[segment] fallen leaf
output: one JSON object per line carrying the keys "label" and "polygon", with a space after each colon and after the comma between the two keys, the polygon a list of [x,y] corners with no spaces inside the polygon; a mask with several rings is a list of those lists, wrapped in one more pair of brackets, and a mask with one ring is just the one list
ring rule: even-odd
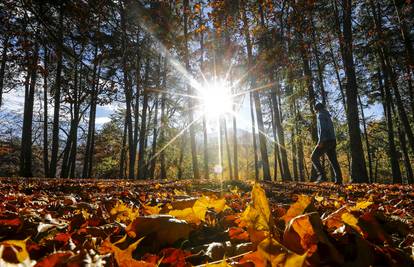
{"label": "fallen leaf", "polygon": [[293,218],[306,212],[307,211],[309,212],[314,210],[312,206],[311,207],[312,201],[312,200],[309,196],[303,195],[299,195],[297,201],[293,204],[290,207],[286,213],[282,218],[285,222],[285,224],[286,224]]}

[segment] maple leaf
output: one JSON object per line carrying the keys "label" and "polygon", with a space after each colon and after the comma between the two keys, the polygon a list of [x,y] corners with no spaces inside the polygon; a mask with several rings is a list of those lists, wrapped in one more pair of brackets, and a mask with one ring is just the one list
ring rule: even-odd
{"label": "maple leaf", "polygon": [[110,214],[115,217],[116,221],[126,223],[133,221],[138,215],[139,217],[139,210],[135,208],[131,208],[125,204],[120,200],[119,200],[114,207],[110,210]]}

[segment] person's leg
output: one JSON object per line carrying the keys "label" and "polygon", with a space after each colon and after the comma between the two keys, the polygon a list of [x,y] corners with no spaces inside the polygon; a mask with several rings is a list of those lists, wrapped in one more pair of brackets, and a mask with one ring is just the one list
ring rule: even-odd
{"label": "person's leg", "polygon": [[338,183],[342,183],[342,175],[339,163],[337,158],[336,147],[336,143],[333,143],[332,146],[330,146],[326,153],[327,153],[328,158],[333,169],[335,174],[335,182]]}
{"label": "person's leg", "polygon": [[324,149],[319,147],[320,146],[316,146],[313,151],[311,157],[312,163],[315,168],[317,172],[318,177],[317,181],[322,181],[326,180],[325,174],[322,166],[319,159],[324,153]]}

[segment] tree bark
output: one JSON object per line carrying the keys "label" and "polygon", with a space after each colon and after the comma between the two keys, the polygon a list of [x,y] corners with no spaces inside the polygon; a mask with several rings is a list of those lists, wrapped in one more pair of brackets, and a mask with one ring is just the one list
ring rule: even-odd
{"label": "tree bark", "polygon": [[[21,146],[20,167],[20,175],[23,177],[33,177],[32,168],[32,128],[33,116],[34,94],[36,86],[37,71],[38,57],[38,51],[39,49],[37,40],[35,40],[33,54],[29,56],[28,64],[27,68],[28,72],[27,75],[30,76],[30,86],[26,87],[25,94],[24,114]],[[35,37],[37,39],[37,32]]]}
{"label": "tree bark", "polygon": [[[160,141],[161,147],[163,147],[165,142],[165,129],[167,126],[167,118],[165,113],[166,113],[166,101],[167,79],[167,58],[164,58],[164,64],[163,85],[163,89],[164,93],[162,94],[161,101],[161,116],[160,137]],[[162,179],[166,179],[167,177],[166,165],[165,158],[165,154],[163,149],[160,153],[160,178]]]}
{"label": "tree bark", "polygon": [[119,177],[122,179],[126,178],[125,177],[125,164],[126,150],[127,132],[128,128],[127,127],[126,118],[124,118],[124,125],[123,134],[121,151],[120,158],[120,162]]}
{"label": "tree bark", "polygon": [[[259,135],[259,141],[261,156],[262,165],[263,173],[263,179],[269,181],[271,180],[269,164],[268,158],[267,149],[266,139],[264,131],[264,125],[261,105],[259,93],[256,91],[252,92],[256,115]],[[252,45],[249,32],[248,25],[248,19],[246,14],[246,10],[244,8],[243,13],[243,25],[246,42],[247,46],[248,62],[249,69],[252,69],[254,65],[252,51]],[[250,80],[250,84],[251,88],[256,88],[257,84],[255,74],[250,74],[249,76]]]}
{"label": "tree bark", "polygon": [[254,106],[252,93],[250,93],[250,106],[251,120],[252,130],[253,142],[254,160],[255,179],[257,182],[259,179],[258,158],[257,151],[256,131],[255,121],[254,110]]}
{"label": "tree bark", "polygon": [[134,147],[134,141],[132,119],[132,88],[130,80],[128,73],[129,70],[127,60],[127,52],[128,43],[126,29],[125,7],[121,4],[120,8],[121,18],[122,40],[122,58],[123,80],[124,89],[126,104],[126,119],[128,130],[129,169],[128,178],[133,180],[135,177],[135,164],[136,150]]}
{"label": "tree bark", "polygon": [[[197,156],[197,152],[195,136],[195,126],[193,122],[194,118],[193,110],[194,104],[193,99],[189,98],[189,105],[190,108],[189,113],[189,123],[191,123],[189,131],[190,133],[191,153],[193,172],[194,179],[200,179],[198,164]],[[188,20],[189,0],[184,0],[184,59],[186,70],[190,71],[189,59],[188,42]],[[193,95],[193,91],[187,83],[187,90],[189,95]]]}
{"label": "tree bark", "polygon": [[48,75],[49,71],[48,64],[48,56],[49,58],[48,50],[46,45],[44,45],[44,59],[43,86],[43,160],[44,174],[45,178],[49,177],[49,166],[48,145]]}
{"label": "tree bark", "polygon": [[372,183],[373,175],[372,162],[371,151],[368,133],[367,130],[366,120],[364,112],[364,110],[360,96],[358,94],[358,100],[361,112],[363,127],[364,135],[365,139],[365,143],[367,151],[368,166],[369,174],[369,182]]}
{"label": "tree bark", "polygon": [[351,19],[352,13],[352,0],[342,0],[343,12],[343,38],[340,39],[340,45],[343,46],[342,52],[342,58],[344,63],[345,73],[347,78],[346,93],[348,127],[350,142],[351,157],[352,161],[351,166],[351,178],[353,182],[362,183],[368,182],[368,178],[364,156],[361,137],[361,131],[359,125],[359,116],[357,99],[358,95],[358,91],[353,56],[352,23]]}
{"label": "tree bark", "polygon": [[232,180],[234,179],[233,172],[231,156],[231,152],[230,147],[228,135],[227,128],[226,118],[223,118],[223,123],[225,139],[226,144],[227,158],[229,169],[230,180]]}
{"label": "tree bark", "polygon": [[150,172],[149,177],[150,179],[154,179],[155,178],[154,176],[156,164],[156,159],[155,154],[156,156],[157,143],[158,129],[157,131],[158,125],[158,107],[159,103],[158,94],[155,94],[154,98],[155,104],[154,110],[155,109],[154,114],[155,112],[153,119],[153,130],[152,147],[150,167]]}
{"label": "tree bark", "polygon": [[9,42],[9,37],[7,34],[3,42],[3,48],[1,57],[0,70],[0,109],[2,105],[2,99],[4,84],[4,79],[6,67],[7,57],[7,53]]}
{"label": "tree bark", "polygon": [[387,126],[388,148],[391,167],[393,179],[401,180],[401,173],[398,160],[398,157],[395,145],[394,136],[394,131],[392,113],[391,105],[392,99],[389,87],[389,82],[387,73],[383,70],[384,84],[382,81],[382,76],[380,72],[378,72],[378,78],[380,91],[382,98],[382,103]]}
{"label": "tree bark", "polygon": [[60,111],[60,102],[62,73],[63,61],[63,55],[62,51],[63,47],[63,4],[61,4],[61,9],[59,15],[59,33],[58,42],[56,46],[56,52],[57,62],[55,83],[54,90],[54,115],[52,133],[52,145],[50,165],[50,177],[56,177],[57,163],[58,159],[59,143],[59,133]]}
{"label": "tree bark", "polygon": [[[145,179],[146,170],[145,161],[145,146],[147,121],[148,99],[148,93],[144,89],[143,94],[143,101],[140,130],[139,136],[138,165],[138,171],[137,175],[138,179]],[[149,58],[146,59],[145,69],[144,86],[148,85],[147,84],[149,73],[150,66],[149,65]]]}

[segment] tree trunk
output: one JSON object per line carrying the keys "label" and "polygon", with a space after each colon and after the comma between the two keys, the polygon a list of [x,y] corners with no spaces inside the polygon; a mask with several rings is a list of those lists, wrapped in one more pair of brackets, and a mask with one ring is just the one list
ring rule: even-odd
{"label": "tree trunk", "polygon": [[49,177],[49,168],[48,147],[48,91],[48,75],[49,71],[48,66],[48,56],[49,58],[48,50],[46,45],[44,45],[44,62],[43,83],[43,160],[44,174],[45,178]]}
{"label": "tree trunk", "polygon": [[383,70],[384,85],[382,82],[382,76],[380,72],[378,72],[378,78],[380,91],[382,98],[382,103],[384,112],[384,116],[386,117],[388,144],[389,156],[391,167],[393,179],[401,180],[401,174],[394,138],[394,131],[392,113],[391,104],[392,106],[392,100],[391,93],[389,87],[389,82],[387,73]]}
{"label": "tree trunk", "polygon": [[351,178],[353,182],[364,183],[368,182],[368,178],[364,156],[361,137],[361,131],[359,125],[359,116],[357,99],[358,95],[358,91],[353,56],[353,52],[352,48],[353,44],[352,37],[352,23],[351,19],[352,13],[352,0],[342,0],[343,12],[343,37],[340,41],[341,46],[343,46],[342,52],[342,58],[344,63],[345,73],[347,78],[346,91],[346,95],[348,127],[350,142],[351,157],[352,161],[351,168]]}
{"label": "tree trunk", "polygon": [[[161,116],[160,137],[160,143],[161,147],[163,147],[165,142],[165,129],[167,126],[167,119],[165,113],[166,105],[167,75],[167,58],[164,58],[164,64],[163,85],[163,89],[164,93],[162,94],[161,101]],[[162,179],[166,179],[167,177],[166,165],[165,160],[165,154],[163,149],[160,153],[160,178]]]}
{"label": "tree trunk", "polygon": [[[194,103],[192,98],[189,98],[189,105],[190,108],[189,113],[189,123],[191,123],[189,131],[190,133],[191,153],[193,172],[194,179],[200,179],[197,157],[197,153],[195,135],[195,126],[193,122],[194,120],[194,116],[193,111]],[[188,20],[189,0],[184,0],[184,59],[186,70],[190,71],[189,59],[188,42]],[[193,91],[187,83],[187,90],[189,95],[193,95]]]}
{"label": "tree trunk", "polygon": [[366,120],[362,103],[360,96],[358,94],[358,100],[361,112],[363,127],[364,135],[365,139],[365,143],[367,151],[368,164],[369,176],[369,182],[371,183],[373,178],[372,159],[368,133],[367,130]]}
{"label": "tree trunk", "polygon": [[223,123],[225,139],[226,144],[227,158],[228,163],[229,167],[229,170],[230,180],[232,180],[234,179],[233,172],[231,157],[231,153],[229,141],[228,135],[227,128],[226,118],[223,118]]}
{"label": "tree trunk", "polygon": [[[33,55],[29,55],[28,65],[27,69],[28,71],[27,75],[30,76],[30,84],[25,92],[25,97],[24,112],[21,149],[20,164],[21,164],[20,171],[20,175],[23,177],[33,177],[32,168],[32,128],[33,116],[34,94],[36,86],[38,56],[39,49],[37,40],[35,40]],[[37,39],[37,32],[35,37]]]}
{"label": "tree trunk", "polygon": [[153,120],[153,130],[152,147],[150,167],[150,172],[149,177],[150,179],[154,179],[155,178],[154,176],[156,163],[156,159],[155,155],[156,155],[157,142],[158,130],[157,131],[158,125],[158,104],[159,106],[158,94],[155,94],[154,98],[155,104],[155,112]]}
{"label": "tree trunk", "polygon": [[253,142],[254,160],[255,178],[256,181],[260,180],[259,179],[258,160],[257,149],[256,132],[255,119],[254,114],[254,110],[253,106],[254,106],[252,93],[250,93],[250,108],[251,118],[252,130]]}
{"label": "tree trunk", "polygon": [[0,109],[2,105],[2,98],[4,83],[4,79],[6,66],[7,58],[7,53],[9,42],[9,37],[7,34],[3,42],[3,48],[1,57],[0,70]]}
{"label": "tree trunk", "polygon": [[56,52],[57,62],[55,83],[54,90],[54,116],[52,134],[52,146],[50,166],[50,177],[56,177],[57,163],[58,159],[59,143],[59,127],[60,105],[61,85],[62,75],[63,55],[62,51],[63,47],[63,4],[61,4],[61,9],[59,15],[59,32],[58,43],[56,46]]}
{"label": "tree trunk", "polygon": [[129,172],[128,179],[135,179],[135,164],[136,150],[134,147],[134,141],[132,119],[132,87],[128,73],[129,71],[127,60],[127,56],[128,49],[126,27],[125,8],[121,3],[120,9],[121,17],[122,39],[122,50],[123,54],[122,57],[123,81],[124,89],[126,104],[126,119],[128,130],[128,140],[129,162]]}
{"label": "tree trunk", "polygon": [[404,161],[405,171],[406,169],[407,183],[409,184],[413,184],[414,182],[414,178],[413,171],[410,160],[407,147],[405,134],[401,128],[400,126],[399,128],[399,136],[401,148],[403,152]]}
{"label": "tree trunk", "polygon": [[187,131],[185,131],[182,135],[181,140],[180,153],[178,166],[177,179],[182,179],[183,177],[183,171],[182,167],[184,156],[186,140]]}
{"label": "tree trunk", "polygon": [[281,172],[282,180],[285,181],[291,180],[291,175],[288,163],[288,159],[287,152],[285,145],[285,141],[284,132],[281,120],[279,104],[277,97],[280,93],[279,84],[273,89],[274,91],[270,93],[271,97],[271,101],[273,108],[276,132],[277,133],[277,137],[276,141],[278,145],[278,150],[280,153],[279,163],[281,167]]}
{"label": "tree trunk", "polygon": [[[255,108],[258,127],[260,148],[262,165],[263,171],[263,179],[269,181],[271,180],[269,164],[267,150],[266,138],[264,130],[264,125],[261,105],[259,93],[256,91],[252,92]],[[245,9],[243,11],[243,24],[244,32],[246,40],[248,57],[248,63],[249,69],[252,69],[254,65],[252,51],[252,47],[248,25],[248,20]],[[250,84],[251,88],[256,88],[257,84],[256,83],[256,78],[254,73],[249,75],[250,80]]]}
{"label": "tree trunk", "polygon": [[90,96],[90,101],[88,127],[88,132],[84,158],[82,176],[84,178],[90,178],[91,176],[92,164],[94,144],[95,128],[96,109],[99,81],[100,71],[100,66],[98,67],[99,61],[98,63],[97,56],[98,49],[96,46],[95,51],[95,61],[93,69],[92,82]]}
{"label": "tree trunk", "polygon": [[125,165],[126,149],[127,131],[128,127],[127,129],[126,117],[124,120],[124,125],[123,134],[121,151],[120,158],[120,162],[119,177],[122,179],[126,178],[125,177]]}
{"label": "tree trunk", "polygon": [[[139,136],[138,165],[138,171],[137,175],[138,179],[145,179],[146,168],[145,163],[145,146],[147,121],[148,99],[148,93],[144,89],[143,94],[143,101],[140,130]],[[145,69],[144,86],[147,86],[148,79],[149,75],[149,71],[150,65],[149,58],[147,58],[146,61]]]}

